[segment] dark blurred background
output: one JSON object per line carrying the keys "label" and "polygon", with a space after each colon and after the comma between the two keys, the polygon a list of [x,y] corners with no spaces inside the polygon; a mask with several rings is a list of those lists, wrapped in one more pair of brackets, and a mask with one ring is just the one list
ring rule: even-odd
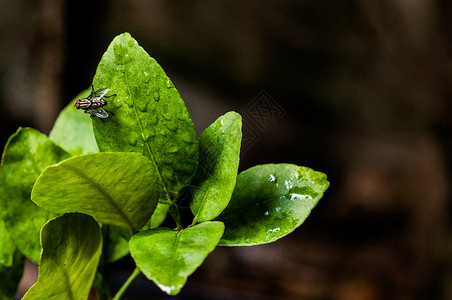
{"label": "dark blurred background", "polygon": [[[452,134],[452,2],[444,0],[415,0],[375,1],[353,0],[210,1],[114,0],[108,1],[0,0],[0,91],[1,145],[20,126],[32,126],[47,134],[59,112],[76,94],[90,86],[98,62],[112,39],[126,30],[161,64],[183,97],[199,133],[224,112],[234,110],[242,114],[244,123],[244,151],[241,158],[241,171],[258,163],[287,162],[311,167],[328,175],[332,185],[304,224],[292,234],[270,245],[244,248],[217,248],[191,277],[179,296],[172,299],[295,299],[373,300],[378,299],[452,299],[452,203],[450,198]],[[130,299],[168,299],[153,283],[141,279],[130,292]],[[119,285],[131,271],[131,262],[126,259],[116,265],[113,282]]]}

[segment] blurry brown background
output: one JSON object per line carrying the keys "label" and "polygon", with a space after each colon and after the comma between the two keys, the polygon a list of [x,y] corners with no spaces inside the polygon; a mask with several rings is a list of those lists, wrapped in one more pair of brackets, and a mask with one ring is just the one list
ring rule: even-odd
{"label": "blurry brown background", "polygon": [[[396,299],[452,299],[452,208],[450,198],[452,134],[452,2],[444,0],[325,1],[321,0],[279,1],[174,1],[116,0],[110,1],[0,0],[0,91],[1,147],[18,126],[32,126],[48,134],[60,109],[78,93],[89,86],[101,56],[115,35],[127,31],[161,64],[175,84],[185,101],[199,133],[220,115],[230,110],[244,114],[246,150],[242,155],[241,170],[256,164],[272,162],[288,162],[311,167],[328,175],[332,185],[306,222],[291,235],[272,244],[246,248],[217,248],[189,281],[177,299],[317,299],[353,300]],[[247,110],[263,93],[280,109],[275,116],[268,111],[262,127],[251,122]],[[152,283],[142,279],[130,291],[131,299],[168,299]],[[130,261],[126,259],[116,265],[112,281],[118,286],[131,271]]]}

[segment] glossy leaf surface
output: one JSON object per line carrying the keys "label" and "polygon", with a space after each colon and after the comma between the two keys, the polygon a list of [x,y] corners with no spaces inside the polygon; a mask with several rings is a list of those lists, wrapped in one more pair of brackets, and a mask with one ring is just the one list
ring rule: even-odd
{"label": "glossy leaf surface", "polygon": [[39,261],[40,249],[40,228],[50,219],[56,215],[48,211],[37,206],[30,200],[30,196],[33,185],[43,169],[50,165],[55,164],[64,159],[69,158],[69,154],[49,139],[43,134],[33,129],[27,128],[22,128],[10,137],[4,151],[2,159],[2,165],[0,171],[0,215],[4,222],[5,227],[11,236],[19,250],[36,263]]}
{"label": "glossy leaf surface", "polygon": [[290,164],[268,164],[253,167],[239,174],[233,195],[228,206],[217,219],[225,223],[225,233],[219,245],[232,246],[248,246],[269,243],[287,235],[302,224],[316,205],[329,185],[325,174],[318,172],[306,167],[302,167]]}
{"label": "glossy leaf surface", "polygon": [[87,97],[91,93],[91,88],[82,92],[65,107],[60,113],[49,135],[50,139],[75,156],[76,155],[99,152],[94,136],[91,120],[89,114],[83,113],[83,110],[77,110],[74,105],[76,100]]}
{"label": "glossy leaf surface", "polygon": [[157,204],[159,194],[158,183],[153,164],[145,157],[136,153],[97,153],[78,156],[68,159],[56,165],[46,168],[36,182],[31,195],[32,201],[41,207],[56,213],[78,212],[90,215],[100,222],[129,228],[134,232],[138,232],[150,218]]}
{"label": "glossy leaf surface", "polygon": [[104,152],[135,152],[140,153],[149,158],[155,166],[162,185],[160,202],[169,204],[177,200],[179,194],[189,183],[196,170],[198,158],[198,146],[194,127],[184,103],[175,87],[158,63],[146,53],[128,33],[124,33],[114,39],[103,56],[98,66],[93,82],[96,88],[110,88],[109,95],[115,94],[104,108],[112,114],[106,119],[92,118],[95,137],[100,150]]}
{"label": "glossy leaf surface", "polygon": [[26,294],[23,299],[26,300],[44,299],[49,300],[86,300],[90,291],[96,272],[102,250],[102,239],[98,223],[91,216],[75,213],[73,214],[66,214],[51,220],[43,227],[41,235],[42,245],[42,254],[39,266],[39,273],[37,281]]}
{"label": "glossy leaf surface", "polygon": [[241,116],[234,112],[229,112],[219,118],[202,133],[199,139],[200,152],[198,169],[191,185],[194,186],[194,195],[190,203],[190,207],[194,215],[197,222],[202,222],[214,219],[225,209],[229,202],[235,186],[239,162],[241,138]]}
{"label": "glossy leaf surface", "polygon": [[142,232],[132,237],[129,243],[131,254],[137,265],[146,277],[156,283],[162,290],[168,294],[173,295],[177,294],[185,284],[188,276],[192,274],[202,263],[210,252],[214,250],[220,239],[224,230],[224,225],[220,222],[205,222],[189,228],[177,231],[167,228],[157,228]]}

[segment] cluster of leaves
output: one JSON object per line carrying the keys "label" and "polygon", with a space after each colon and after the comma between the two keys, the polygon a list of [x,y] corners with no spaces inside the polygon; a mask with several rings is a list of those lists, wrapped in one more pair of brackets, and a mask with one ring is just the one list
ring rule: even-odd
{"label": "cluster of leaves", "polygon": [[[290,233],[302,224],[329,185],[325,175],[308,168],[289,164],[271,164],[255,166],[237,175],[241,140],[241,116],[233,111],[220,117],[197,138],[192,121],[178,92],[157,62],[146,53],[128,33],[115,37],[100,61],[93,83],[94,87],[110,89],[106,109],[111,114],[106,120],[92,117],[75,110],[73,100],[61,113],[48,137],[32,128],[21,128],[10,137],[3,153],[0,177],[0,299],[12,299],[21,276],[25,256],[39,265],[39,278],[23,299],[86,299],[94,283],[102,298],[108,299],[98,267],[115,261],[130,253],[137,266],[136,274],[142,273],[168,294],[178,294],[188,278],[217,245],[232,246],[247,246],[272,242]],[[177,203],[188,186],[193,187],[189,204],[194,217],[189,226],[183,227]],[[176,223],[176,229],[159,227],[169,213]],[[88,89],[77,97],[87,97]]]}

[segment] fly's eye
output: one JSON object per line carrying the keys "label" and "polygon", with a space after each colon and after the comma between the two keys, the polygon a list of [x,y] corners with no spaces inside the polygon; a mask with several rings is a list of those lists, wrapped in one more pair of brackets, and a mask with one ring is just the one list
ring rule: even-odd
{"label": "fly's eye", "polygon": [[75,104],[75,106],[78,110],[80,106],[79,101],[81,100],[78,99]]}

